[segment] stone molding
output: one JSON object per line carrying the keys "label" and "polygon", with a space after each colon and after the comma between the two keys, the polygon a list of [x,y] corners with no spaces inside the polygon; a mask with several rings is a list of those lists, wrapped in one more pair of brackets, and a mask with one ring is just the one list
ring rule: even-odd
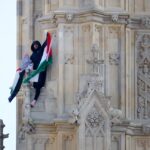
{"label": "stone molding", "polygon": [[131,28],[132,29],[145,29],[143,30],[148,29],[146,30],[150,29],[150,16],[142,16],[138,17],[132,17],[128,19],[127,27]]}
{"label": "stone molding", "polygon": [[59,10],[53,11],[52,11],[48,14],[41,16],[43,15],[36,15],[34,16],[39,16],[35,19],[41,23],[48,22],[50,22],[50,24],[54,24],[56,26],[60,23],[64,23],[68,24],[73,23],[82,23],[91,22],[95,22],[103,24],[123,24],[129,28],[134,29],[149,29],[150,27],[150,16],[139,16],[141,17],[132,16],[131,17],[129,13],[114,13],[116,12],[109,13],[107,12],[94,9],[88,10],[82,10],[78,9],[80,10],[75,10],[71,12],[66,11],[68,10],[64,10],[58,11]]}
{"label": "stone molding", "polygon": [[[120,24],[127,24],[129,18],[129,14],[125,13],[108,13],[98,10],[90,9],[92,10],[80,10],[80,9],[75,11],[69,12],[66,10],[57,11],[53,11],[48,14],[47,14],[44,16],[39,15],[38,19],[36,20],[42,23],[44,23],[46,21],[53,23],[54,18],[56,24],[63,23],[82,23],[96,21],[94,22],[104,23],[113,24],[111,23]],[[35,16],[37,16],[36,14]],[[52,17],[53,16],[55,17]]]}
{"label": "stone molding", "polygon": [[144,120],[140,121],[136,120],[136,121],[123,120],[121,123],[115,124],[112,126],[111,131],[114,132],[123,132],[127,135],[134,136],[150,136],[150,127],[149,123],[150,124],[148,120],[147,122]]}

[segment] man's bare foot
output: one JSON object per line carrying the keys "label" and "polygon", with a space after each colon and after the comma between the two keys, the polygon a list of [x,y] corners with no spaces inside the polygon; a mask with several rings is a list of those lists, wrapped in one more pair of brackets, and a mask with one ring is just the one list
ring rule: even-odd
{"label": "man's bare foot", "polygon": [[36,100],[33,100],[30,105],[32,108],[36,105]]}

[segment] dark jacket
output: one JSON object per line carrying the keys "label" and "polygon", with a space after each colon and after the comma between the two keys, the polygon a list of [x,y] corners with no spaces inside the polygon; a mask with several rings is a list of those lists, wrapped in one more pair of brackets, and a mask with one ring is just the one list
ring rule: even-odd
{"label": "dark jacket", "polygon": [[[30,57],[31,60],[33,64],[33,69],[35,70],[37,69],[42,57],[44,51],[44,47],[45,48],[47,43],[45,42],[47,41],[44,42],[42,46],[41,45],[39,41],[34,41],[31,46],[31,49],[33,53],[32,54]],[[36,82],[34,83],[34,87],[36,88],[35,86],[38,85],[36,86],[42,87],[44,86],[46,78],[46,70],[44,71],[39,74],[39,78],[38,82]],[[38,49],[34,49],[34,44],[37,44],[38,45]]]}

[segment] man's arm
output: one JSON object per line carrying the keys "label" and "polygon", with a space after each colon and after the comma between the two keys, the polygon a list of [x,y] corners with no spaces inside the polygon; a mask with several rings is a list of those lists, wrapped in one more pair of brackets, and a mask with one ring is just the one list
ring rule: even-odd
{"label": "man's arm", "polygon": [[44,48],[45,48],[47,44],[47,39],[48,33],[47,31],[46,39],[44,43],[42,44],[41,49],[44,50]]}

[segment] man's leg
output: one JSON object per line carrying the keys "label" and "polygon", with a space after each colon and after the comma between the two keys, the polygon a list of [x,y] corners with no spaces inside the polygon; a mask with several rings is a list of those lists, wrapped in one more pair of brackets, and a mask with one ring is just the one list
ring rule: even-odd
{"label": "man's leg", "polygon": [[31,103],[31,107],[34,107],[38,99],[40,94],[41,88],[40,86],[36,86],[35,89],[35,95],[33,101]]}

